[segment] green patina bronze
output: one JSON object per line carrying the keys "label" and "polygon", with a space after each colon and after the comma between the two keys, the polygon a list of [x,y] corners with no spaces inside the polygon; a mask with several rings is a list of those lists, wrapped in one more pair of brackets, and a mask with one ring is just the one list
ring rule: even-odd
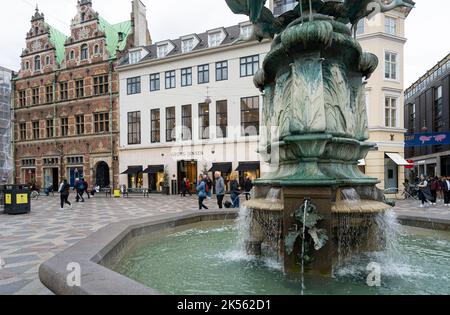
{"label": "green patina bronze", "polygon": [[255,84],[264,94],[263,125],[260,152],[266,161],[274,166],[271,172],[257,182],[262,185],[283,186],[320,186],[373,185],[378,183],[377,179],[368,177],[359,170],[358,161],[365,158],[369,150],[375,145],[365,142],[369,139],[368,122],[365,98],[365,82],[378,66],[378,59],[375,55],[363,52],[360,45],[353,36],[348,24],[354,28],[359,20],[372,14],[374,10],[385,12],[400,6],[412,6],[404,0],[394,0],[387,4],[382,0],[344,0],[340,1],[306,0],[300,1],[294,9],[275,18],[269,9],[265,7],[265,0],[225,0],[234,13],[248,15],[254,24],[254,34],[258,40],[269,37],[273,38],[272,46],[254,80]]}

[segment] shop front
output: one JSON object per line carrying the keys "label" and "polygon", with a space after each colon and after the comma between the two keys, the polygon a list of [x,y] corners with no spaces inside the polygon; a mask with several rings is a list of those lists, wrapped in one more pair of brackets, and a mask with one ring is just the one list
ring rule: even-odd
{"label": "shop front", "polygon": [[148,185],[150,192],[154,192],[161,193],[163,189],[164,181],[164,172],[165,168],[164,165],[149,165],[147,169],[143,171],[143,173],[148,175]]}
{"label": "shop front", "polygon": [[249,177],[252,181],[261,177],[261,164],[258,160],[258,162],[241,162],[240,161],[239,166],[236,170],[239,174],[239,179],[241,187],[244,185],[245,179]]}
{"label": "shop front", "polygon": [[23,169],[22,170],[22,174],[23,182],[24,184],[28,184],[35,183],[36,181],[36,168],[25,168]]}
{"label": "shop front", "polygon": [[143,167],[141,166],[129,166],[127,170],[120,175],[127,175],[128,177],[128,188],[134,189],[139,188],[144,188],[143,171]]}
{"label": "shop front", "polygon": [[191,193],[195,193],[196,191],[196,185],[198,178],[198,162],[195,160],[188,161],[182,160],[177,163],[178,183],[178,191],[182,191],[181,186],[182,183],[184,178],[188,179],[190,183],[190,189]]}
{"label": "shop front", "polygon": [[391,190],[396,191],[400,188],[399,177],[399,168],[403,171],[405,166],[410,166],[411,164],[403,158],[400,154],[396,153],[385,153],[385,190],[387,191]]}
{"label": "shop front", "polygon": [[48,168],[44,168],[44,189],[48,188],[51,186],[52,186],[54,190],[58,190],[59,184],[59,168],[55,167],[51,168],[47,167]]}

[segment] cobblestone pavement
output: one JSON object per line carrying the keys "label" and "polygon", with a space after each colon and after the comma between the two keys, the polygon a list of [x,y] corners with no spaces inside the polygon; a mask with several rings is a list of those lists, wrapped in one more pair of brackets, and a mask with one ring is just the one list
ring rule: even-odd
{"label": "cobblestone pavement", "polygon": [[[7,294],[32,294],[43,295],[52,294],[40,282],[38,278],[38,269],[40,264],[94,232],[109,224],[125,220],[159,215],[169,213],[180,213],[186,210],[197,210],[197,201],[195,197],[182,198],[173,196],[151,195],[149,199],[140,197],[134,197],[127,199],[115,199],[99,197],[88,200],[84,203],[74,204],[72,208],[68,208],[63,211],[59,210],[59,197],[43,197],[32,203],[32,211],[29,215],[13,216],[0,214],[0,295]],[[398,213],[414,215],[433,216],[450,220],[450,209],[442,205],[419,210],[419,202],[398,202],[396,210]],[[216,208],[214,200],[205,202],[212,209]]]}

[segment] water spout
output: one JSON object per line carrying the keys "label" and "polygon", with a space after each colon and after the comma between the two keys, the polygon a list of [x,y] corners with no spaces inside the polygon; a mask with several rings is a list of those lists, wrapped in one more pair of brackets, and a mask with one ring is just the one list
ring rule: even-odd
{"label": "water spout", "polygon": [[266,197],[266,201],[273,203],[275,203],[280,200],[280,197],[281,189],[277,188],[271,188]]}

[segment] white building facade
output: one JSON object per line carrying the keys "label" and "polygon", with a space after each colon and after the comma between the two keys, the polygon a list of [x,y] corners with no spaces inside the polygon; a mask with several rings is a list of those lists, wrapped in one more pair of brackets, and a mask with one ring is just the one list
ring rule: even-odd
{"label": "white building facade", "polygon": [[248,22],[231,27],[214,29],[201,34],[191,34],[178,39],[159,42],[147,47],[142,47],[131,50],[128,59],[119,67],[120,85],[120,166],[122,174],[119,182],[129,188],[147,188],[154,192],[162,192],[164,187],[170,187],[170,193],[178,194],[183,178],[189,179],[192,192],[198,175],[219,170],[227,180],[232,172],[239,172],[241,181],[247,176],[259,178],[264,167],[259,161],[258,147],[262,99],[261,92],[253,85],[253,76],[260,67],[270,47],[270,41],[260,43],[248,39],[252,29]]}

